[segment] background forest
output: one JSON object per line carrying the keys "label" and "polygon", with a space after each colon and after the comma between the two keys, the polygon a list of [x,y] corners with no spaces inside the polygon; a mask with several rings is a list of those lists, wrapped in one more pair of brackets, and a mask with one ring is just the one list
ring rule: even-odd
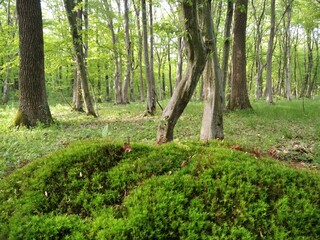
{"label": "background forest", "polygon": [[[125,10],[124,1],[80,1],[74,11],[78,11],[78,15],[82,22],[78,26],[83,37],[90,89],[96,102],[107,101],[112,101],[118,104],[145,100],[147,92],[143,58],[141,8],[139,1],[129,1]],[[311,97],[317,95],[319,90],[319,21],[320,17],[319,2],[315,0],[282,0],[276,2],[276,19],[274,46],[272,54],[272,89],[273,95],[290,99],[302,97]],[[172,94],[175,83],[179,75],[179,63],[185,69],[184,41],[179,12],[176,2],[154,0],[147,3],[147,20],[149,32],[153,43],[150,47],[150,62],[154,73],[156,95],[159,100],[169,98]],[[44,25],[45,51],[45,67],[47,91],[50,102],[71,103],[73,85],[77,77],[71,39],[66,12],[62,1],[42,1]],[[260,99],[265,96],[267,55],[270,26],[270,3],[266,0],[250,0],[248,6],[247,35],[246,39],[247,51],[247,77],[248,89],[251,99]],[[0,80],[2,95],[2,101],[5,105],[9,100],[18,101],[18,35],[15,2],[11,0],[1,0],[0,5]],[[213,1],[214,24],[217,36],[217,48],[221,61],[224,45],[229,41],[225,37],[228,1]],[[199,83],[194,98],[202,99],[202,82]],[[227,94],[229,88],[227,80]]]}

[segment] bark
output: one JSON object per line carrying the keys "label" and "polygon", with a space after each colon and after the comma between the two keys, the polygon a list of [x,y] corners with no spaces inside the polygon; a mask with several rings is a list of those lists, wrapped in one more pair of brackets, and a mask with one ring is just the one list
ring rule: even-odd
{"label": "bark", "polygon": [[[2,101],[4,105],[5,104],[8,103],[9,99],[10,87],[11,67],[9,66],[8,65],[6,76],[4,80]],[[7,4],[7,24],[8,26],[12,26],[11,6],[11,1],[9,0]],[[14,38],[14,34],[13,33],[12,38]],[[10,59],[10,56],[9,57]]]}
{"label": "bark", "polygon": [[73,102],[72,106],[73,110],[81,112],[84,112],[83,108],[83,104],[81,90],[81,82],[80,73],[77,66],[75,66],[74,71],[73,88]]}
{"label": "bark", "polygon": [[275,0],[271,0],[271,24],[269,38],[267,54],[267,59],[266,64],[267,62],[266,69],[266,102],[270,104],[274,103],[273,102],[272,82],[272,58],[274,41],[275,33]]}
{"label": "bark", "polygon": [[255,47],[255,55],[256,61],[255,59],[256,73],[255,77],[256,83],[256,100],[259,100],[262,96],[262,89],[263,81],[262,77],[263,71],[265,65],[263,65],[261,55],[262,55],[261,51],[262,35],[262,26],[261,26],[265,12],[266,0],[263,1],[263,6],[260,14],[258,15],[256,8],[254,4],[254,0],[251,0],[251,3],[253,11],[254,18],[256,26],[256,38],[254,43]]}
{"label": "bark", "polygon": [[89,89],[87,71],[85,61],[85,57],[83,47],[83,41],[77,27],[77,22],[76,15],[73,11],[75,7],[74,1],[72,0],[64,0],[64,3],[67,15],[71,33],[72,37],[73,48],[75,53],[77,65],[78,68],[80,73],[81,82],[81,86],[84,103],[86,110],[87,115],[91,115],[97,118],[97,114],[96,114],[94,109],[92,100]]}
{"label": "bark", "polygon": [[[183,54],[184,44],[183,39],[184,38],[180,37],[178,39],[178,51],[177,66],[176,77],[175,88],[178,85],[182,78],[183,66]],[[172,96],[172,85],[170,88],[170,96]]]}
{"label": "bark", "polygon": [[188,63],[185,75],[175,89],[171,98],[168,104],[164,110],[161,119],[161,121],[158,127],[157,138],[157,143],[163,143],[174,140],[173,139],[174,128],[178,120],[191,98],[204,68],[208,54],[200,32],[198,20],[198,14],[196,6],[197,6],[197,0],[186,0],[181,3],[182,10],[181,10],[184,21],[184,29],[186,33],[186,46]]}
{"label": "bark", "polygon": [[108,27],[111,35],[113,47],[113,55],[115,67],[114,77],[115,97],[114,102],[115,100],[115,104],[122,104],[124,103],[123,99],[122,88],[121,65],[121,61],[120,52],[118,45],[118,40],[115,32],[113,20],[112,11],[109,2],[106,0],[104,0],[104,5],[108,14],[107,13],[107,17]]}
{"label": "bark", "polygon": [[318,39],[315,35],[314,38],[314,45],[316,54],[316,58],[317,59],[313,60],[313,64],[311,64],[315,67],[312,67],[313,77],[311,72],[310,80],[310,84],[308,84],[307,94],[306,96],[310,98],[311,98],[312,94],[312,92],[316,83],[318,74],[319,62],[319,48]]}
{"label": "bark", "polygon": [[225,106],[226,100],[226,90],[228,73],[229,61],[230,50],[231,40],[231,29],[233,14],[233,1],[229,0],[228,3],[227,11],[226,16],[224,30],[224,44],[223,49],[222,68],[222,73],[221,71],[222,76],[222,80],[223,86],[222,85],[223,95],[223,106]]}
{"label": "bark", "polygon": [[20,0],[16,0],[16,7],[19,24],[19,37],[20,59],[20,69],[19,76],[20,80],[19,85],[20,92],[19,101],[19,106],[17,114],[15,118],[15,125],[18,126],[22,125],[28,127],[35,126],[39,122],[46,124],[51,124],[53,121],[47,100],[45,81],[44,60],[43,24],[42,19],[41,5],[40,0],[32,0],[28,1]]}
{"label": "bark", "polygon": [[251,106],[248,95],[246,73],[246,32],[247,14],[247,10],[248,0],[237,0],[236,2],[235,9],[233,35],[232,64],[232,69],[231,92],[230,99],[228,108],[231,110],[251,108]]}
{"label": "bark", "polygon": [[171,46],[169,41],[167,45],[168,55],[167,54],[168,58],[168,74],[169,84],[170,96],[172,96],[173,90],[172,75],[171,57]]}
{"label": "bark", "polygon": [[292,99],[291,90],[291,33],[290,29],[291,25],[291,6],[290,6],[287,12],[287,23],[285,35],[286,39],[286,47],[285,45],[286,51],[286,55],[285,53],[286,61],[285,69],[286,75],[286,83],[285,81],[286,89],[286,96],[287,100],[291,100]]}
{"label": "bark", "polygon": [[206,41],[210,44],[211,56],[208,60],[204,74],[204,98],[205,102],[200,135],[200,139],[206,141],[214,139],[224,139],[223,120],[223,107],[222,103],[223,99],[222,84],[222,79],[220,66],[220,62],[218,56],[217,47],[217,43],[213,23],[211,5],[211,1],[206,1],[203,8],[203,21],[206,22],[205,30],[206,34]]}
{"label": "bark", "polygon": [[129,103],[129,95],[128,90],[129,92],[129,87],[131,79],[132,63],[132,53],[130,37],[129,24],[129,17],[128,0],[124,0],[125,18],[125,33],[126,53],[126,74],[124,84],[123,93],[123,97],[124,103]]}
{"label": "bark", "polygon": [[306,91],[312,87],[312,78],[313,60],[313,48],[312,39],[311,34],[312,36],[312,31],[313,30],[309,29],[305,32],[307,32],[307,64],[305,78],[302,88],[301,97],[307,96],[305,97],[310,97],[312,96],[307,94],[311,93],[311,91]]}
{"label": "bark", "polygon": [[147,80],[147,109],[146,113],[152,115],[154,115],[156,111],[156,98],[155,85],[154,78],[150,62],[149,55],[148,37],[147,26],[146,4],[146,0],[142,0],[141,3],[142,10],[143,40],[143,48],[145,65],[145,69]]}
{"label": "bark", "polygon": [[135,10],[136,16],[137,29],[139,38],[138,45],[138,60],[139,76],[139,80],[140,98],[141,102],[144,102],[145,100],[145,95],[144,84],[143,73],[142,60],[143,42],[142,37],[142,33],[140,19],[140,11],[135,3],[135,1],[133,0],[133,5]]}

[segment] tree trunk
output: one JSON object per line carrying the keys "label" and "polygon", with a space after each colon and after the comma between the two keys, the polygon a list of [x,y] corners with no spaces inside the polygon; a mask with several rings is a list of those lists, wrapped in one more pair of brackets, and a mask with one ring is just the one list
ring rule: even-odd
{"label": "tree trunk", "polygon": [[[182,78],[183,64],[183,50],[184,48],[183,39],[184,38],[180,37],[178,39],[178,53],[177,66],[176,77],[175,88],[178,85]],[[170,96],[172,96],[172,85],[170,88]]]}
{"label": "tree trunk", "polygon": [[139,76],[139,80],[140,98],[141,102],[144,102],[145,100],[145,95],[144,84],[143,73],[142,60],[143,42],[141,26],[140,21],[140,12],[134,0],[133,1],[133,5],[135,10],[136,16],[137,27],[139,39],[138,44],[138,58]]}
{"label": "tree trunk", "polygon": [[20,80],[19,85],[20,92],[19,101],[19,106],[17,114],[15,118],[15,125],[18,126],[22,125],[28,127],[35,126],[39,122],[46,124],[51,124],[53,121],[47,100],[45,81],[44,60],[43,24],[42,19],[41,5],[40,0],[32,0],[28,1],[20,0],[16,0],[16,6],[19,23],[19,37],[20,59],[20,69],[19,76]]}
{"label": "tree trunk", "polygon": [[108,0],[104,0],[104,5],[106,9],[107,13],[107,17],[108,27],[111,35],[113,47],[113,57],[115,66],[114,79],[115,96],[114,103],[117,104],[122,104],[124,103],[123,99],[122,84],[122,75],[121,71],[122,71],[120,50],[118,46],[118,40],[115,32],[113,20],[113,13],[110,4]]}
{"label": "tree trunk", "polygon": [[226,90],[228,73],[229,61],[231,37],[231,29],[233,13],[233,2],[232,0],[228,0],[228,4],[225,22],[224,31],[224,45],[223,50],[222,69],[222,81],[223,87],[222,85],[223,94],[223,98],[222,103],[224,107],[226,103]]}
{"label": "tree trunk", "polygon": [[262,76],[264,66],[262,63],[261,55],[262,55],[261,51],[262,35],[262,28],[261,23],[263,22],[263,18],[265,13],[266,0],[263,1],[263,6],[260,14],[258,15],[256,8],[254,4],[254,0],[251,0],[251,2],[256,28],[256,38],[254,42],[255,48],[255,60],[256,72],[255,76],[256,86],[256,100],[259,100],[262,96],[262,87],[263,83]]}
{"label": "tree trunk", "polygon": [[206,24],[205,28],[207,41],[210,42],[211,57],[208,59],[204,73],[204,97],[205,103],[203,115],[200,135],[200,139],[206,141],[214,139],[224,139],[223,122],[223,107],[222,102],[223,98],[222,83],[222,79],[220,66],[220,62],[218,57],[217,44],[213,23],[211,5],[211,1],[206,1],[203,8],[203,20]]}
{"label": "tree trunk", "polygon": [[83,108],[83,104],[81,90],[81,82],[80,73],[77,66],[75,66],[74,71],[73,89],[73,107],[72,105],[73,110],[81,112],[84,112]]}
{"label": "tree trunk", "polygon": [[80,72],[81,83],[81,87],[85,106],[87,115],[91,115],[95,117],[97,117],[93,105],[92,100],[89,89],[87,71],[85,61],[82,38],[78,30],[77,26],[77,18],[76,20],[77,15],[73,12],[75,5],[73,0],[64,0],[65,7],[70,27],[72,37],[72,41],[74,50],[76,56],[77,66]]}
{"label": "tree trunk", "polygon": [[164,110],[161,119],[161,121],[158,127],[157,138],[157,143],[163,143],[174,140],[173,139],[174,128],[178,120],[191,98],[196,87],[201,74],[202,74],[207,58],[208,53],[207,52],[199,29],[198,18],[197,13],[198,15],[197,6],[197,0],[184,0],[182,3],[182,13],[184,21],[184,29],[186,33],[186,46],[188,62],[186,72],[184,76],[175,89],[171,98],[168,104]]}
{"label": "tree trunk", "polygon": [[147,79],[147,89],[148,87],[147,96],[147,109],[146,113],[151,115],[155,115],[156,109],[156,97],[155,86],[154,77],[150,63],[149,54],[148,40],[147,25],[146,6],[146,2],[147,1],[143,0],[141,2],[142,12],[143,32],[143,42],[145,66],[146,75]]}
{"label": "tree trunk", "polygon": [[232,71],[231,92],[229,106],[227,107],[231,110],[251,108],[251,107],[248,95],[246,73],[246,32],[247,14],[247,10],[248,0],[237,0],[236,3],[235,10],[233,34]]}
{"label": "tree trunk", "polygon": [[[2,95],[3,93],[2,100],[3,104],[7,104],[9,100],[10,86],[11,68],[10,66],[7,66],[6,76],[4,80],[3,90]],[[9,0],[7,4],[7,24],[9,27],[12,26],[11,8],[11,1]],[[14,39],[14,34],[12,34],[12,39]],[[8,56],[9,58],[11,57],[9,56]]]}
{"label": "tree trunk", "polygon": [[129,87],[131,79],[132,63],[132,53],[130,37],[129,24],[129,17],[128,0],[124,0],[125,18],[125,33],[126,53],[126,74],[124,83],[123,94],[124,95],[123,97],[124,103],[129,103],[129,95],[128,90],[129,92]]}
{"label": "tree trunk", "polygon": [[286,66],[285,64],[286,79],[285,83],[286,95],[287,100],[291,100],[292,99],[291,90],[291,29],[290,31],[291,25],[291,6],[289,6],[289,8],[287,12],[287,23],[285,35],[286,39],[286,47],[285,45],[286,51]]}
{"label": "tree trunk", "polygon": [[170,96],[171,98],[173,91],[172,75],[171,57],[171,46],[170,44],[172,43],[168,42],[167,47],[168,65],[168,76],[169,82]]}
{"label": "tree trunk", "polygon": [[269,39],[267,54],[267,58],[266,75],[266,102],[272,105],[273,101],[272,80],[272,58],[274,41],[275,31],[275,0],[271,0],[271,23]]}

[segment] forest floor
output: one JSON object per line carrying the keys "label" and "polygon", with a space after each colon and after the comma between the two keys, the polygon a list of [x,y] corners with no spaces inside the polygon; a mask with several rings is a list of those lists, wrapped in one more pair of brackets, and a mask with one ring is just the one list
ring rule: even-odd
{"label": "forest floor", "polygon": [[[32,129],[21,128],[17,129],[12,126],[14,117],[17,110],[17,104],[0,106],[0,180],[4,174],[37,158],[65,147],[74,141],[95,138],[104,138],[108,141],[125,142],[129,136],[132,143],[142,142],[155,145],[157,127],[162,111],[158,108],[157,115],[152,117],[144,117],[145,103],[132,103],[128,105],[115,105],[111,103],[103,103],[98,105],[99,118],[88,117],[84,113],[72,112],[69,105],[55,104],[49,103],[55,122],[51,127],[39,126]],[[225,113],[224,118],[225,139],[223,144],[228,147],[253,154],[257,157],[266,156],[278,159],[295,167],[314,168],[319,169],[320,163],[320,106],[320,99],[310,100],[304,99],[291,101],[279,100],[273,105],[268,105],[263,101],[252,102],[253,110],[244,110]],[[176,125],[175,132],[175,141],[179,142],[199,140],[199,136],[203,107],[203,103],[194,101],[190,103]],[[168,102],[161,102],[162,107]]]}

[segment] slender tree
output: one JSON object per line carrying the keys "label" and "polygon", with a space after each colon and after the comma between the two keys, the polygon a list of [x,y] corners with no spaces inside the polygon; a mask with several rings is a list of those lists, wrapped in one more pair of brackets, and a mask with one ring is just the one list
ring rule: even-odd
{"label": "slender tree", "polygon": [[[146,2],[145,0],[141,0],[142,13],[143,37],[143,50],[144,54],[145,68],[147,80],[147,109],[146,113],[152,115],[154,115],[156,111],[156,93],[154,75],[152,66],[154,66],[150,64],[150,62],[154,58],[149,59],[149,51],[148,40],[147,19],[146,6]],[[154,51],[153,50],[151,45],[150,51]],[[153,41],[152,39],[151,42]]]}
{"label": "slender tree", "polygon": [[15,125],[18,126],[23,125],[28,127],[35,126],[39,122],[45,124],[49,124],[53,122],[49,106],[47,100],[45,81],[44,60],[44,52],[43,27],[41,5],[40,0],[17,0],[16,5],[19,27],[19,37],[20,59],[19,87],[20,91],[18,111],[15,120]]}
{"label": "slender tree", "polygon": [[267,55],[266,81],[266,102],[270,104],[274,103],[273,102],[272,82],[272,58],[274,42],[275,32],[275,0],[271,0],[270,10],[271,14],[271,23],[269,39],[268,46]]}
{"label": "slender tree", "polygon": [[228,107],[230,110],[251,108],[251,106],[248,95],[246,73],[246,34],[247,12],[248,0],[236,0],[235,9],[234,21],[233,34],[232,59],[232,69],[231,92],[230,99]]}
{"label": "slender tree", "polygon": [[225,106],[226,100],[226,89],[228,76],[229,58],[230,54],[231,38],[231,29],[233,14],[233,0],[228,0],[227,9],[225,20],[224,33],[224,43],[223,50],[222,67],[222,71],[221,73],[222,77],[222,81],[223,87],[222,85],[223,93],[223,106]]}
{"label": "slender tree", "polygon": [[91,115],[97,118],[97,114],[95,112],[93,105],[92,99],[90,94],[88,81],[87,70],[85,62],[85,57],[84,53],[83,40],[81,35],[78,30],[77,23],[77,16],[75,12],[74,14],[75,5],[74,0],[64,0],[64,3],[66,11],[72,37],[72,41],[78,69],[79,69],[81,81],[81,88],[87,115]]}
{"label": "slender tree", "polygon": [[220,65],[217,49],[217,43],[213,23],[211,5],[211,0],[204,1],[203,10],[203,21],[205,24],[205,30],[206,42],[211,43],[207,46],[210,47],[211,53],[207,62],[206,67],[204,73],[204,97],[205,103],[202,121],[200,136],[200,140],[222,139],[224,138],[223,121],[223,107],[222,102],[223,102],[222,79]]}
{"label": "slender tree", "polygon": [[139,80],[140,98],[141,102],[144,102],[145,100],[145,96],[144,83],[143,74],[142,59],[143,45],[143,41],[141,25],[140,20],[140,9],[136,3],[135,0],[132,0],[136,16],[136,21],[138,36],[139,40],[138,41],[138,60],[139,76]]}
{"label": "slender tree", "polygon": [[181,2],[181,11],[184,22],[184,29],[186,33],[185,38],[185,44],[188,62],[186,71],[184,76],[176,87],[170,100],[163,112],[157,133],[157,143],[165,143],[173,140],[174,128],[178,120],[191,98],[194,92],[207,60],[208,52],[200,31],[198,15],[198,0],[185,0]]}
{"label": "slender tree", "polygon": [[130,36],[129,23],[129,13],[128,0],[124,0],[125,20],[125,33],[126,53],[126,73],[124,83],[123,93],[123,97],[124,103],[129,103],[129,86],[131,81],[132,61],[132,52]]}

